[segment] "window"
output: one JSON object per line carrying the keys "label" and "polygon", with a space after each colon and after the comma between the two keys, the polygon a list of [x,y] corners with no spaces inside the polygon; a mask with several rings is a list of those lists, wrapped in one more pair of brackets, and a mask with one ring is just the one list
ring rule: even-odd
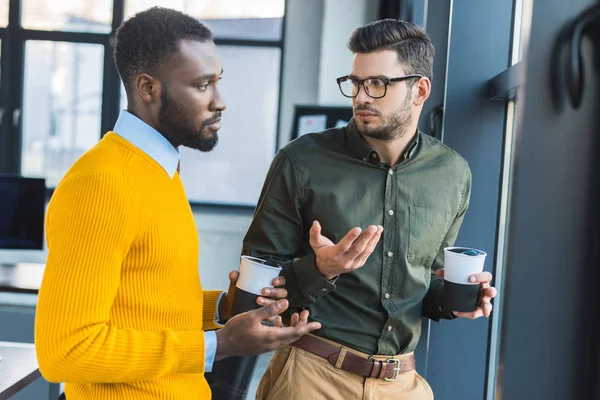
{"label": "window", "polygon": [[159,6],[173,8],[187,13],[199,19],[211,29],[216,39],[233,39],[271,41],[281,41],[284,10],[284,0],[157,0],[127,0],[125,6],[125,15],[130,16],[152,6]]}
{"label": "window", "polygon": [[109,33],[111,29],[112,11],[112,0],[22,0],[22,22],[23,28],[30,29],[85,32]]}
{"label": "window", "polygon": [[[232,46],[219,46],[224,72],[220,85],[227,108],[223,114],[223,124],[219,134],[219,143],[212,152],[203,154],[185,148],[181,149],[182,179],[189,198],[212,203],[255,204],[258,199],[263,182],[276,148],[277,113],[279,94],[279,82],[280,48],[271,48]],[[249,60],[242,63],[237,60]]]}
{"label": "window", "polygon": [[[506,271],[506,261],[510,214],[510,200],[512,196],[512,184],[514,157],[516,137],[515,132],[518,121],[518,100],[517,96],[518,90],[511,90],[507,99],[502,170],[498,225],[496,264],[494,273],[495,285],[498,291],[498,298],[503,299],[504,278]],[[488,389],[487,400],[502,399],[503,373],[502,351],[499,347],[503,314],[502,301],[497,301],[491,320],[490,361],[488,377]],[[520,63],[523,57],[524,47],[528,39],[529,26],[531,22],[531,16],[529,12],[531,5],[531,0],[514,0],[511,59],[509,68],[520,74]],[[511,89],[516,85],[517,89],[521,82],[517,82],[510,85]]]}
{"label": "window", "polygon": [[8,12],[9,0],[0,0],[0,27],[6,27],[8,24]]}
{"label": "window", "polygon": [[28,176],[45,176],[48,187],[55,187],[68,169],[81,155],[98,141],[100,129],[101,99],[102,95],[103,49],[102,45],[43,41],[27,41],[25,48],[25,71],[23,112],[21,174]]}
{"label": "window", "polygon": [[511,65],[514,65],[521,61],[522,57],[523,49],[522,45],[523,33],[523,0],[514,0],[513,30],[512,44]]}
{"label": "window", "polygon": [[44,177],[48,188],[54,188],[75,160],[96,143],[104,133],[112,129],[120,110],[127,107],[126,95],[112,61],[114,31],[126,18],[153,6],[163,6],[183,11],[202,21],[213,31],[225,71],[221,86],[227,105],[220,134],[220,143],[212,153],[203,154],[186,149],[181,150],[183,180],[191,203],[215,203],[251,207],[255,206],[264,177],[276,150],[279,104],[284,6],[285,0],[92,0],[20,0],[20,21],[9,21],[9,6],[17,1],[0,0],[0,37],[3,53],[2,70],[10,69],[10,79],[4,78],[0,90],[0,111],[4,117],[0,129],[0,172],[19,173],[25,176]]}
{"label": "window", "polygon": [[282,18],[284,14],[284,0],[126,0],[125,13],[127,17],[150,7],[155,6],[168,7],[182,11],[200,19],[242,19],[265,18]]}

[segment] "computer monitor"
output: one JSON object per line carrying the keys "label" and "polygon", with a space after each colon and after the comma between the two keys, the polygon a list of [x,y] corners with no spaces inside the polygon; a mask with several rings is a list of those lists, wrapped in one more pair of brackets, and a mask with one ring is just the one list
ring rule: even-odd
{"label": "computer monitor", "polygon": [[44,222],[46,193],[45,180],[37,178],[27,178],[19,176],[0,175],[0,249],[13,249],[34,250],[43,249],[44,241]]}

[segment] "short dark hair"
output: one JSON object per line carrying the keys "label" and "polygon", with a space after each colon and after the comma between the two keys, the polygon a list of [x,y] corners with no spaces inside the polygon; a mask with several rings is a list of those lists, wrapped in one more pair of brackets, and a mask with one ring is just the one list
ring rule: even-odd
{"label": "short dark hair", "polygon": [[348,47],[352,53],[369,53],[381,50],[396,50],[399,62],[408,66],[407,74],[420,74],[431,79],[433,74],[434,47],[432,41],[423,29],[417,25],[409,22],[392,19],[385,19],[370,23],[353,31],[348,41]]}
{"label": "short dark hair", "polygon": [[127,92],[129,93],[135,77],[141,73],[147,73],[151,75],[160,75],[160,69],[172,54],[179,52],[180,41],[184,39],[194,39],[200,41],[213,41],[212,32],[204,25],[197,20],[186,14],[172,9],[157,7],[152,7],[123,22],[116,32],[116,40],[114,54],[115,64]]}

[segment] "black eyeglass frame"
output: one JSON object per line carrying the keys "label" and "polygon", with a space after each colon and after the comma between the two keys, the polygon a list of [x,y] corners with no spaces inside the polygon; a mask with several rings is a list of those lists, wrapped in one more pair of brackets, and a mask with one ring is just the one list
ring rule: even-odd
{"label": "black eyeglass frame", "polygon": [[[400,77],[393,78],[379,77],[374,77],[366,78],[361,80],[357,79],[354,79],[349,76],[343,76],[336,79],[339,89],[343,96],[349,98],[353,98],[357,97],[360,92],[361,87],[364,88],[366,94],[370,97],[376,99],[383,98],[387,93],[387,88],[389,84],[402,81],[413,78],[422,78],[424,75],[416,74],[411,74]],[[383,95],[379,96],[375,96],[371,95],[364,85],[367,80],[372,80],[374,79],[378,79],[384,82],[384,91]],[[357,82],[358,86],[358,90],[354,96],[349,96],[344,93],[341,84],[346,81],[351,80]]]}

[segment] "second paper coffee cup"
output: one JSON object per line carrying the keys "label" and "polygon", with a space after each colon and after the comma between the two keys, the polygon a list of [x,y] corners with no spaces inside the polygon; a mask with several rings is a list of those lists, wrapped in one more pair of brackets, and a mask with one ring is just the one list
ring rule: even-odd
{"label": "second paper coffee cup", "polygon": [[261,307],[256,302],[257,297],[261,295],[262,289],[266,287],[273,287],[272,282],[280,273],[282,268],[259,258],[248,256],[242,256],[240,264],[240,274],[236,286],[235,294],[231,312],[233,316],[245,312]]}
{"label": "second paper coffee cup", "polygon": [[476,307],[479,291],[479,283],[470,283],[469,278],[473,275],[482,272],[485,260],[487,254],[483,251],[475,249],[463,247],[450,247],[444,249],[444,287],[442,301],[444,309],[449,311],[468,312],[474,311]]}

